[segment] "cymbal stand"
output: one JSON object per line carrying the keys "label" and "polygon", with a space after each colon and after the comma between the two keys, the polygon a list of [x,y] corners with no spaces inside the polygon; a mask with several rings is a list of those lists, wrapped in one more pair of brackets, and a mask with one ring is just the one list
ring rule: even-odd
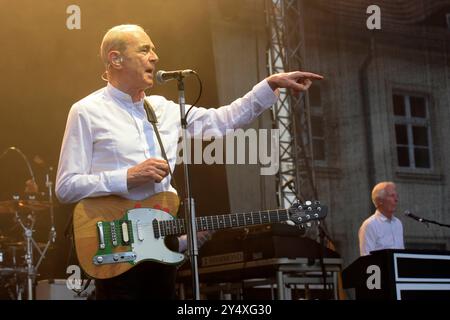
{"label": "cymbal stand", "polygon": [[49,171],[46,175],[46,185],[48,189],[48,200],[50,204],[50,215],[51,223],[50,238],[52,243],[55,243],[56,237],[56,232],[54,220],[54,211],[53,190],[53,183],[50,178],[50,172],[54,171],[53,170],[53,167],[49,167]]}
{"label": "cymbal stand", "polygon": [[46,186],[48,189],[48,200],[50,204],[50,209],[49,207],[50,215],[50,220],[51,226],[49,235],[49,239],[43,251],[42,252],[35,242],[34,244],[40,254],[40,258],[36,265],[36,270],[38,269],[41,263],[45,257],[45,255],[51,243],[55,243],[56,239],[56,231],[54,221],[54,213],[53,190],[53,183],[50,178],[50,173],[53,169],[53,167],[50,167],[48,172],[46,175]]}
{"label": "cymbal stand", "polygon": [[22,220],[19,215],[17,210],[16,213],[16,219],[19,224],[22,228],[24,232],[24,236],[26,240],[26,252],[25,256],[27,276],[27,300],[33,300],[34,296],[33,288],[36,275],[36,270],[33,264],[33,245],[39,249],[36,243],[32,237],[33,232],[33,228],[35,223],[34,213],[28,214],[28,219],[31,220],[31,224],[28,226],[22,222]]}
{"label": "cymbal stand", "polygon": [[15,294],[17,295],[13,296],[11,293],[11,299],[14,300],[14,299],[18,300],[22,300],[22,291],[23,291],[20,285],[19,276],[17,271],[18,269],[17,261],[16,256],[17,252],[16,247],[13,246],[9,249],[11,250],[12,258],[12,265],[13,269],[17,272],[14,272],[14,278]]}

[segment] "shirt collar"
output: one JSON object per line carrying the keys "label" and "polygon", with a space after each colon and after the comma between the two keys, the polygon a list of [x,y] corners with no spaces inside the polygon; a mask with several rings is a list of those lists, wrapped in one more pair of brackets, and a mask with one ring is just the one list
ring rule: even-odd
{"label": "shirt collar", "polygon": [[106,89],[109,95],[115,99],[116,99],[123,103],[132,104],[138,106],[144,105],[143,104],[143,98],[139,101],[135,102],[133,102],[131,97],[129,94],[125,93],[120,90],[116,88],[110,83],[108,81]]}
{"label": "shirt collar", "polygon": [[392,217],[392,219],[387,218],[385,215],[384,215],[377,209],[375,213],[375,214],[377,218],[382,220],[384,222],[390,222],[394,220],[394,217]]}

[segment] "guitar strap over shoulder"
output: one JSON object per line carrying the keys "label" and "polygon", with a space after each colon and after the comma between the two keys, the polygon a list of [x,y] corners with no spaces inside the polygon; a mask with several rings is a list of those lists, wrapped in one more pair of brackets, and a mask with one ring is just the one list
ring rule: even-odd
{"label": "guitar strap over shoulder", "polygon": [[[158,121],[155,113],[152,106],[151,105],[145,98],[144,100],[144,108],[146,112],[148,121],[152,124],[155,133],[161,150],[162,155],[164,159],[169,164],[169,163],[159,132],[157,126]],[[171,169],[169,165],[169,172],[171,180],[171,184],[173,181],[173,186],[176,190],[177,188],[176,183]]]}

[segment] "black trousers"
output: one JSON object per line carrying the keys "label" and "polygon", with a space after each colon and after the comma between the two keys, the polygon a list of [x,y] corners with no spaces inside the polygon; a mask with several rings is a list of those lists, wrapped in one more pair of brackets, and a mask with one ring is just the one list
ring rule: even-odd
{"label": "black trousers", "polygon": [[[153,262],[141,262],[130,270],[114,278],[99,280],[95,280],[95,298],[98,300],[140,300],[144,299],[149,300],[172,300],[177,299],[175,289],[177,267]],[[178,241],[176,237],[167,237],[165,242],[170,249],[176,251],[178,250]]]}
{"label": "black trousers", "polygon": [[176,267],[150,262],[143,262],[128,271],[116,277],[109,279],[95,280],[95,296],[97,300],[140,300],[144,299],[149,300],[172,300],[176,299],[175,285],[176,281]]}

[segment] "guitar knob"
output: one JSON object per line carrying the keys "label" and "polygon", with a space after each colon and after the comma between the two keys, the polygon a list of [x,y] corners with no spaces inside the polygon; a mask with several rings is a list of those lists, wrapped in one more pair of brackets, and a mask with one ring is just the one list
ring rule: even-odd
{"label": "guitar knob", "polygon": [[308,200],[308,201],[305,202],[306,205],[309,206],[313,203],[312,202]]}

